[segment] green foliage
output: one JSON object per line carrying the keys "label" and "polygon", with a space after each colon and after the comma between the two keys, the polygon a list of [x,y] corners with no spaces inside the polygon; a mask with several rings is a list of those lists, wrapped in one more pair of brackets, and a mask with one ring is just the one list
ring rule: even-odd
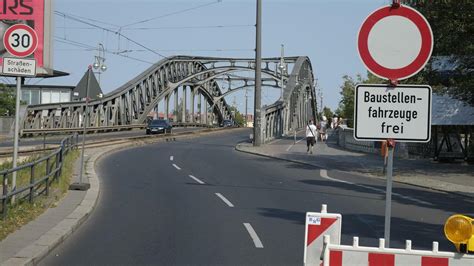
{"label": "green foliage", "polygon": [[474,104],[474,72],[473,68],[474,64],[474,1],[452,0],[413,1],[402,1],[415,8],[426,17],[431,26],[434,36],[434,43],[433,56],[431,62],[443,56],[443,60],[447,60],[456,65],[456,69],[449,73],[443,73],[431,68],[431,63],[420,73],[414,77],[407,80],[403,83],[420,84],[428,84],[432,86],[436,92],[446,92],[453,96]]}
{"label": "green foliage", "polygon": [[4,86],[4,84],[0,84],[0,116],[13,116],[15,113],[15,95],[14,90],[15,89]]}
{"label": "green foliage", "polygon": [[[74,169],[74,163],[79,156],[79,150],[73,150],[65,157],[62,172],[58,182],[52,182],[50,189],[50,193],[49,197],[42,195],[37,196],[33,202],[29,203],[27,199],[18,199],[17,203],[14,205],[9,204],[9,208],[6,220],[0,220],[0,240],[4,239],[10,234],[20,228],[40,215],[46,210],[51,207],[56,207],[58,202],[65,194],[67,192]],[[19,173],[17,177],[17,185],[21,187],[29,182],[29,169],[26,170]],[[35,175],[40,176],[45,176],[45,162],[39,165]],[[0,164],[0,169],[5,169],[11,167],[11,163]],[[36,157],[27,161],[33,161]]]}
{"label": "green foliage", "polygon": [[237,125],[242,126],[243,126],[245,122],[245,118],[244,117],[237,109],[237,108],[232,106],[231,108],[230,106],[230,111],[234,113],[234,121]]}
{"label": "green foliage", "polygon": [[352,127],[353,123],[354,113],[354,98],[355,86],[359,83],[363,83],[364,81],[361,75],[359,73],[355,79],[347,75],[343,75],[343,84],[340,88],[342,89],[340,93],[342,97],[338,109],[338,116],[348,120],[348,127]]}
{"label": "green foliage", "polygon": [[327,117],[330,121],[334,115],[334,114],[330,108],[328,107],[324,107],[322,113],[322,115],[326,116],[326,119]]}

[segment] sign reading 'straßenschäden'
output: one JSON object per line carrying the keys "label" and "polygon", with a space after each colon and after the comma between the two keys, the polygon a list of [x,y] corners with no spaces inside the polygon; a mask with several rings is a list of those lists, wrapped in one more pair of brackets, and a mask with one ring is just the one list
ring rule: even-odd
{"label": "sign reading 'stra\u00dfensch\u00e4den'", "polygon": [[431,87],[426,85],[399,85],[395,87],[387,85],[360,84],[356,86],[355,99],[354,137],[358,140],[380,140],[393,139],[402,142],[428,142],[431,137],[431,113],[432,91]]}

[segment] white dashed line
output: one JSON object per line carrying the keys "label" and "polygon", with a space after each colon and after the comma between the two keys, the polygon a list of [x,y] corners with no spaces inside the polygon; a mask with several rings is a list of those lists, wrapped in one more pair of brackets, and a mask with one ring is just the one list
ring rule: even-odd
{"label": "white dashed line", "polygon": [[[322,178],[336,182],[338,182],[356,186],[364,188],[370,190],[378,192],[383,194],[386,192],[385,190],[372,187],[360,184],[353,183],[351,182],[338,179],[329,177],[326,169],[321,169],[320,171],[320,175]],[[413,198],[411,197],[402,195],[398,193],[393,193],[392,191],[392,195],[397,196],[404,199],[422,204],[426,205],[430,205],[431,203]]]}
{"label": "white dashed line", "polygon": [[197,183],[201,184],[205,184],[206,183],[202,181],[192,175],[190,175],[188,176],[197,182]]}
{"label": "white dashed line", "polygon": [[174,160],[174,156],[170,156],[170,161],[173,161]]}
{"label": "white dashed line", "polygon": [[221,194],[219,193],[215,193],[216,197],[217,196],[225,203],[230,207],[233,208],[234,206],[230,201]]}
{"label": "white dashed line", "polygon": [[244,223],[244,225],[248,232],[254,243],[256,248],[262,248],[264,247],[258,236],[252,226],[248,223]]}
{"label": "white dashed line", "polygon": [[172,164],[177,170],[181,170],[181,168],[175,164]]}

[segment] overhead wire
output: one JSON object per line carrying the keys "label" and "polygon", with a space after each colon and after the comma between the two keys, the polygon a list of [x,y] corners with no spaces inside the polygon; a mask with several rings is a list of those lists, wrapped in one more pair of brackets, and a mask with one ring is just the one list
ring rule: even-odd
{"label": "overhead wire", "polygon": [[[67,39],[62,39],[61,37],[55,36],[55,40],[62,43],[71,45],[91,50],[97,50],[97,48],[86,44],[71,40]],[[104,49],[104,53],[105,52],[109,54],[115,55],[133,60],[141,62],[151,64],[155,64],[146,60],[141,59],[123,54],[121,53],[115,52],[109,51],[111,50]]]}
{"label": "overhead wire", "polygon": [[202,8],[208,6],[216,4],[222,2],[222,0],[217,0],[193,7],[184,9],[169,13],[161,15],[143,20],[121,26],[121,28],[126,28],[135,25],[144,23],[162,18],[174,15],[183,13],[194,10]]}
{"label": "overhead wire", "polygon": [[99,20],[86,17],[73,14],[64,12],[56,11],[54,12],[61,13],[62,13],[66,15],[71,17],[75,17],[81,19],[88,20],[94,22],[100,23],[106,25],[112,26],[113,27],[120,28],[120,26],[116,24],[111,23]]}
{"label": "overhead wire", "polygon": [[[217,29],[226,28],[236,28],[253,27],[256,25],[248,24],[232,24],[228,25],[209,25],[187,26],[174,26],[152,27],[140,27],[124,28],[120,29],[123,31],[136,30],[166,30],[173,29],[171,30],[184,29],[206,29],[219,28]],[[82,30],[101,30],[101,29],[94,27],[76,27],[58,26],[57,28],[61,29]]]}
{"label": "overhead wire", "polygon": [[70,16],[67,14],[59,11],[55,11],[55,14],[57,14],[75,21],[78,22],[94,27],[101,29],[105,31],[113,33],[119,36],[124,38],[130,42],[133,43],[138,46],[151,52],[164,58],[168,58],[168,57],[155,51],[140,43],[124,35],[119,31],[121,30],[115,30],[97,25],[90,22],[85,21],[82,19]]}

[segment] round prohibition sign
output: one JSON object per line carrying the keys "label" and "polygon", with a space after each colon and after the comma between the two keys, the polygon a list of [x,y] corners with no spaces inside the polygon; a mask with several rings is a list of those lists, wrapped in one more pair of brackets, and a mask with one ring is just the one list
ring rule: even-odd
{"label": "round prohibition sign", "polygon": [[3,39],[3,43],[7,51],[12,55],[18,57],[25,57],[30,55],[35,52],[38,45],[38,38],[35,30],[27,25],[23,24],[15,24],[7,29],[4,34]]}
{"label": "round prohibition sign", "polygon": [[392,80],[400,80],[408,78],[421,71],[429,59],[433,49],[433,36],[431,28],[424,16],[414,9],[405,5],[401,5],[397,8],[387,6],[376,10],[366,18],[359,31],[358,38],[358,50],[361,58],[367,69],[375,75],[382,78]]}

